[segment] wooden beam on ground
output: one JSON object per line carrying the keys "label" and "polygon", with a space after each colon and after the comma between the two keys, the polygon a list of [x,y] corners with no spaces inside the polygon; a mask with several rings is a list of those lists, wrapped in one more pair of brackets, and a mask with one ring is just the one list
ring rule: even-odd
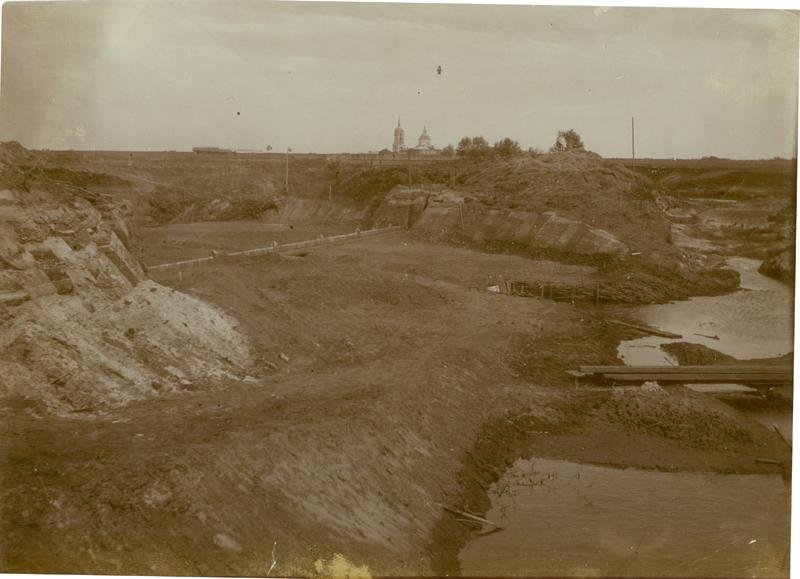
{"label": "wooden beam on ground", "polygon": [[647,326],[632,324],[618,320],[610,319],[609,322],[636,330],[643,333],[672,339],[678,339],[682,338],[682,335]]}
{"label": "wooden beam on ground", "polygon": [[793,369],[792,365],[773,365],[761,364],[757,365],[744,364],[740,365],[673,365],[669,366],[647,365],[613,365],[591,366],[580,366],[579,371],[586,374],[607,373],[657,373],[662,374],[696,372],[731,373],[736,374],[757,374],[774,373],[779,374],[792,373]]}
{"label": "wooden beam on ground", "polygon": [[567,372],[576,378],[586,381],[611,382],[640,382],[651,381],[663,383],[692,383],[699,384],[728,383],[750,385],[764,385],[791,384],[793,380],[793,367],[788,365],[703,365],[701,366],[582,366],[576,371]]}
{"label": "wooden beam on ground", "polygon": [[710,373],[658,374],[633,374],[629,373],[615,374],[610,373],[601,375],[603,379],[618,382],[636,382],[653,381],[661,383],[667,382],[678,383],[733,383],[740,384],[763,383],[775,384],[791,381],[791,377],[787,377],[780,374],[744,374],[738,375],[727,373]]}

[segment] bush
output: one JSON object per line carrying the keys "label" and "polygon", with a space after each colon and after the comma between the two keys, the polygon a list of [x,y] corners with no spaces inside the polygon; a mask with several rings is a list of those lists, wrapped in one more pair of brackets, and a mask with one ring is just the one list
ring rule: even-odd
{"label": "bush", "polygon": [[572,129],[565,131],[559,131],[556,141],[549,151],[553,152],[557,152],[575,150],[584,150],[584,145],[579,134]]}
{"label": "bush", "polygon": [[493,144],[494,150],[500,157],[507,158],[521,154],[522,150],[518,142],[507,137]]}
{"label": "bush", "polygon": [[464,137],[460,140],[456,151],[459,157],[463,157],[477,159],[491,157],[493,153],[493,150],[486,139],[480,135],[476,137]]}

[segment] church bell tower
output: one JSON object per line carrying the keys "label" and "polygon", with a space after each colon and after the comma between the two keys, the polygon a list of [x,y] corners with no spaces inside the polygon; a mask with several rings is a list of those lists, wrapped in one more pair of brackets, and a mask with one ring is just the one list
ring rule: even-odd
{"label": "church bell tower", "polygon": [[400,118],[398,116],[398,122],[397,126],[394,130],[394,139],[392,149],[392,151],[396,153],[398,152],[405,151],[406,148],[404,142],[404,131],[402,127],[400,122]]}

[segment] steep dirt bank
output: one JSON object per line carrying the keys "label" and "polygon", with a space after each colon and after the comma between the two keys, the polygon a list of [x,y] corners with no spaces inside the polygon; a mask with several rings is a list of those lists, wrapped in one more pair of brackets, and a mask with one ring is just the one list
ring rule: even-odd
{"label": "steep dirt bank", "polygon": [[793,246],[771,256],[763,262],[759,269],[759,273],[794,286],[795,274],[795,248]]}
{"label": "steep dirt bank", "polygon": [[106,192],[121,183],[117,177],[45,166],[39,153],[29,152],[13,142],[0,144],[0,313],[0,371],[5,376],[0,389],[0,403],[26,407],[33,414],[97,413],[145,397],[191,388],[194,380],[213,377],[221,381],[243,379],[250,362],[247,340],[235,329],[235,322],[211,306],[148,281],[144,270],[132,251],[131,238],[126,222],[131,210],[129,203]]}

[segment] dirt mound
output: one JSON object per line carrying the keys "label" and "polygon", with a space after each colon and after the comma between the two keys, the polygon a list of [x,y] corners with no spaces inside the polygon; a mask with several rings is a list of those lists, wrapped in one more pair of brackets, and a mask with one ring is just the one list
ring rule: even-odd
{"label": "dirt mound", "polygon": [[740,443],[749,445],[756,437],[749,425],[743,422],[737,412],[722,403],[707,400],[705,396],[684,389],[668,391],[657,386],[645,387],[639,388],[615,388],[611,397],[601,408],[599,415],[602,419],[622,424],[628,431],[676,440],[689,447],[706,448],[721,448]]}
{"label": "dirt mound", "polygon": [[9,166],[23,164],[31,160],[33,155],[19,143],[15,141],[4,141],[0,143],[0,165]]}
{"label": "dirt mound", "polygon": [[658,261],[650,257],[631,256],[613,262],[604,269],[602,278],[603,290],[612,301],[627,303],[656,303],[702,295],[718,295],[734,291],[740,286],[740,274],[734,270],[726,268],[724,263],[713,256],[687,254],[663,256]]}
{"label": "dirt mound", "polygon": [[788,284],[793,285],[795,276],[795,253],[794,246],[774,255],[763,262],[758,271],[764,275],[768,276]]}
{"label": "dirt mound", "polygon": [[433,234],[451,234],[456,231],[478,244],[511,244],[535,252],[539,249],[590,256],[600,255],[611,256],[628,253],[628,247],[606,231],[591,227],[585,223],[561,217],[554,212],[537,213],[523,210],[494,209],[477,202],[474,197],[465,197],[452,190],[442,190],[434,192],[400,186],[392,190],[377,209],[373,219],[379,224],[401,225]]}
{"label": "dirt mound", "polygon": [[[475,228],[470,219],[480,221],[492,211],[486,232],[467,231],[467,237],[491,238],[516,244],[530,245],[530,236],[542,232],[535,245],[547,249],[565,250],[569,253],[614,255],[635,252],[678,255],[678,251],[669,242],[670,223],[656,204],[650,180],[624,167],[587,152],[563,152],[534,157],[526,155],[513,158],[476,161],[461,160],[417,170],[419,174],[414,180],[422,185],[403,190],[397,168],[372,169],[373,176],[383,186],[392,186],[388,195],[378,191],[379,201],[374,215],[377,221],[412,221],[419,227],[454,230]],[[519,223],[498,237],[493,231],[502,223],[515,220]],[[366,171],[359,178],[367,181]]]}
{"label": "dirt mound", "polygon": [[[204,203],[192,203],[183,209],[176,215],[169,219],[169,223],[178,223],[220,221],[259,220],[278,209],[273,199],[260,196],[244,196],[246,197],[222,198],[216,198]],[[151,204],[163,213],[166,218],[171,212],[163,201],[151,201]]]}

